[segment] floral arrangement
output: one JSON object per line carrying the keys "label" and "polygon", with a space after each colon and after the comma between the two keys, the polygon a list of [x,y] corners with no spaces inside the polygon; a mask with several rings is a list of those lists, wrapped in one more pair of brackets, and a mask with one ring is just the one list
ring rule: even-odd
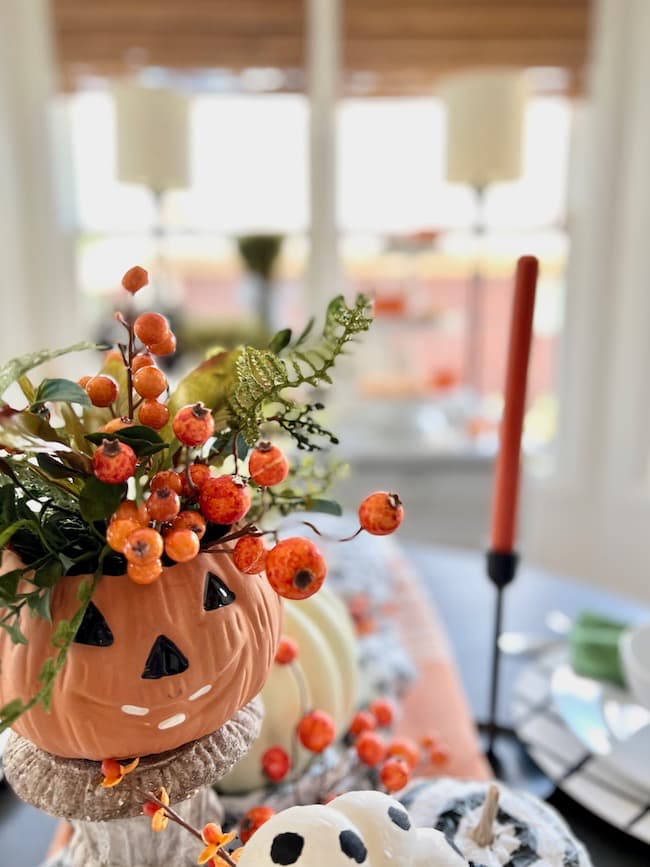
{"label": "floral arrangement", "polygon": [[[70,619],[58,621],[52,639],[52,654],[40,669],[40,690],[28,700],[14,699],[0,709],[0,732],[38,702],[49,708],[54,683],[102,576],[125,575],[143,586],[159,580],[165,566],[189,562],[201,552],[220,551],[230,554],[239,571],[249,574],[265,573],[278,595],[294,599],[306,598],[319,589],[327,573],[324,559],[313,541],[298,537],[280,540],[265,520],[270,513],[315,512],[341,513],[339,505],[324,496],[333,470],[317,470],[309,453],[338,442],[318,419],[323,404],[304,401],[304,390],[331,383],[330,371],[349,343],[371,325],[369,300],[360,295],[350,307],[341,296],[329,303],[322,332],[315,337],[313,320],[296,338],[288,328],[275,335],[266,349],[242,347],[229,351],[215,350],[171,390],[156,360],[175,351],[176,340],[165,317],[152,311],[133,315],[130,297],[147,285],[148,273],[137,265],[124,274],[125,310],[114,315],[125,335],[114,349],[87,343],[21,356],[0,367],[0,398],[14,383],[21,389],[26,405],[18,409],[0,400],[0,551],[12,551],[19,565],[0,574],[0,625],[17,644],[27,642],[20,628],[21,611],[50,620],[52,589],[68,575],[89,575],[78,587],[79,608]],[[29,377],[30,370],[65,353],[93,349],[108,349],[100,372],[77,381],[44,378],[37,386]],[[403,510],[397,495],[377,491],[360,504],[360,529],[380,535],[394,531],[402,520]],[[291,465],[281,448],[270,441],[277,434],[307,458]]]}

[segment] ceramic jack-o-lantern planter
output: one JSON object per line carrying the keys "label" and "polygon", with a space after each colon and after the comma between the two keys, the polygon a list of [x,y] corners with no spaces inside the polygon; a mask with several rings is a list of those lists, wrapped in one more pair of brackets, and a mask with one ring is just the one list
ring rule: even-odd
{"label": "ceramic jack-o-lantern planter", "polygon": [[[166,752],[216,731],[260,692],[273,661],[281,626],[281,601],[262,575],[245,575],[237,570],[228,554],[201,554],[190,562],[166,568],[158,581],[146,587],[135,584],[126,576],[106,576],[100,581],[67,658],[63,674],[55,683],[50,714],[38,705],[19,718],[13,729],[47,752],[62,757],[101,760],[109,756],[117,759]],[[7,634],[0,632],[0,705],[18,695],[27,698],[37,690],[40,667],[50,653],[54,624],[25,614],[21,625],[28,644],[13,644]],[[77,589],[81,578],[70,577],[55,586],[51,604],[54,618],[70,617],[78,604]]]}
{"label": "ceramic jack-o-lantern planter", "polygon": [[[303,601],[318,591],[326,577],[326,562],[314,542],[298,537],[280,540],[269,514],[339,509],[322,496],[333,473],[289,460],[269,438],[277,432],[297,450],[312,451],[337,440],[319,421],[322,404],[292,400],[289,392],[331,382],[330,370],[347,344],[370,325],[367,299],[360,295],[351,307],[338,297],[329,304],[322,334],[311,337],[311,326],[293,344],[290,330],[279,332],[266,349],[243,347],[210,355],[172,390],[156,359],[174,352],[177,342],[165,317],[155,312],[116,312],[125,339],[106,355],[99,373],[78,380],[46,379],[35,385],[30,370],[67,352],[96,348],[86,344],[21,356],[0,367],[0,729],[13,728],[4,762],[7,779],[25,800],[75,823],[72,864],[87,867],[141,867],[175,860],[173,843],[144,845],[143,805],[159,791],[194,818],[212,799],[204,787],[220,778],[244,755],[259,732],[262,716],[256,700],[272,665],[282,626],[281,597]],[[371,522],[362,508],[359,529],[374,534],[399,524],[403,513],[395,494],[374,494]],[[138,267],[128,270],[121,285],[132,296],[147,284],[147,272]],[[10,384],[25,395],[23,407],[8,406],[2,398]]]}

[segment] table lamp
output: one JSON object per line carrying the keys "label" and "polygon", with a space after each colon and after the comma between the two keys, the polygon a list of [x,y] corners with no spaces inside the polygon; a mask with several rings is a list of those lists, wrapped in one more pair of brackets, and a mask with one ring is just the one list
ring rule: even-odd
{"label": "table lamp", "polygon": [[[120,181],[131,184],[142,184],[150,189],[155,200],[156,214],[154,233],[157,243],[157,271],[159,276],[165,272],[162,244],[166,231],[163,209],[164,197],[169,189],[190,187],[189,124],[190,97],[175,90],[142,86],[131,82],[119,82],[113,88],[116,117],[117,139],[117,176]],[[160,296],[159,279],[154,284]]]}
{"label": "table lamp", "polygon": [[[438,91],[447,111],[446,159],[446,178],[448,182],[468,184],[474,189],[477,203],[476,218],[473,229],[475,240],[479,239],[485,232],[484,204],[486,188],[492,183],[515,181],[521,176],[523,128],[527,90],[525,71],[513,69],[467,70],[445,78]],[[465,377],[467,384],[480,393],[481,373],[480,339],[482,322],[482,309],[483,277],[479,255],[477,255],[468,289],[465,361]]]}

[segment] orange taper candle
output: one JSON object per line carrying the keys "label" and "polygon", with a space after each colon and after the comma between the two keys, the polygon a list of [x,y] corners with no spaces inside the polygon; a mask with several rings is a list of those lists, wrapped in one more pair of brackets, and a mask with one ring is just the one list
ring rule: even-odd
{"label": "orange taper candle", "polygon": [[500,432],[500,443],[496,466],[492,509],[491,550],[498,552],[511,552],[514,547],[519,489],[521,441],[525,409],[527,377],[532,335],[533,318],[538,269],[538,260],[532,256],[522,256],[517,263],[509,347],[508,351],[503,414]]}

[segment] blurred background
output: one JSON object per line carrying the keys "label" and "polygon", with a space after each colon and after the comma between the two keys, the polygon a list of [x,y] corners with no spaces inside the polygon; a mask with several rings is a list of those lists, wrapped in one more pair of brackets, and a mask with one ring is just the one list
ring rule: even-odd
{"label": "blurred background", "polygon": [[400,489],[409,511],[402,538],[480,549],[485,543],[503,381],[514,263],[522,252],[539,256],[541,269],[525,436],[527,470],[520,545],[529,560],[648,600],[650,395],[647,385],[650,309],[646,240],[650,223],[650,103],[650,3],[637,0],[212,0],[0,0],[0,236],[3,357],[107,332],[122,273],[134,263],[150,269],[153,284],[142,303],[169,313],[181,346],[171,376],[179,374],[209,346],[249,341],[263,345],[278,326],[299,326],[336,294],[363,291],[375,297],[376,323],[327,396],[329,423],[340,433],[342,455],[354,469],[337,487],[347,507],[378,486]]}

